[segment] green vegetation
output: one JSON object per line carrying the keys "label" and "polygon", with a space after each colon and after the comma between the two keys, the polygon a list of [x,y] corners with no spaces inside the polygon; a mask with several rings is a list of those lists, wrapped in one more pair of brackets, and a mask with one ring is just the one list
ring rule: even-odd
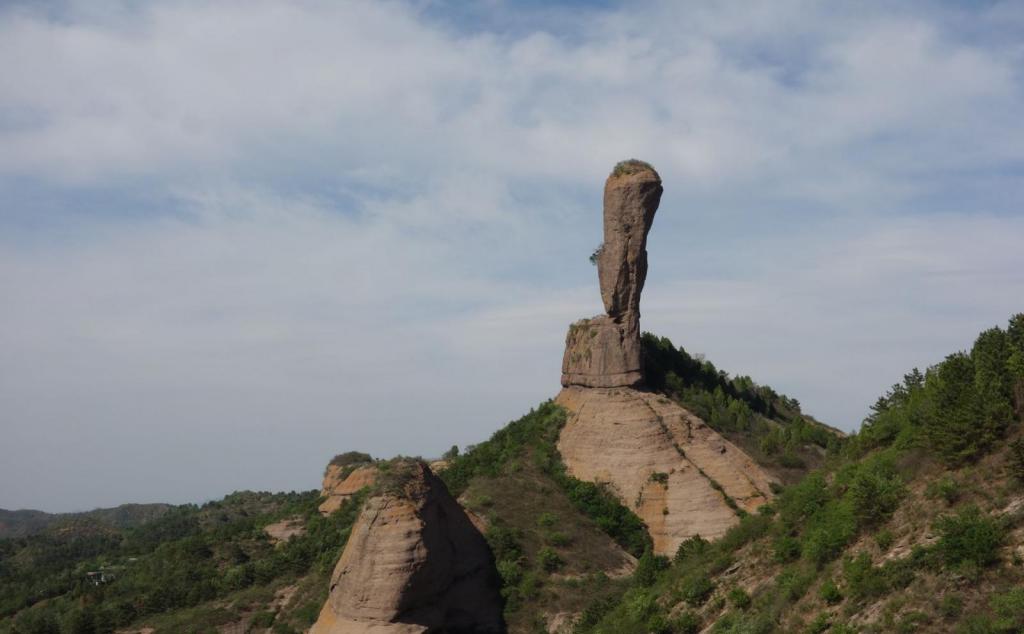
{"label": "green vegetation", "polygon": [[608,538],[646,562],[642,554],[650,549],[651,542],[642,521],[602,486],[578,480],[568,475],[554,444],[565,421],[564,409],[548,401],[521,418],[512,422],[479,445],[468,447],[439,474],[453,495],[464,499],[468,508],[486,518],[487,528],[485,535],[492,549],[502,581],[507,623],[513,631],[533,631],[538,608],[553,611],[583,612],[591,602],[587,618],[597,620],[602,610],[600,600],[618,595],[627,580],[611,579],[603,573],[622,567],[622,553]]}
{"label": "green vegetation", "polygon": [[613,169],[611,175],[615,177],[634,174],[644,171],[650,171],[658,174],[651,165],[644,161],[636,159],[629,159],[617,163]]}
{"label": "green vegetation", "polygon": [[740,445],[754,457],[767,466],[804,472],[809,466],[821,463],[820,451],[813,448],[837,450],[842,441],[839,434],[802,413],[797,400],[779,394],[769,387],[759,385],[747,376],[730,377],[728,373],[718,369],[709,361],[692,356],[681,347],[677,348],[669,339],[644,333],[641,340],[646,382],[652,389],[666,393],[707,422],[714,429]]}
{"label": "green vegetation", "polygon": [[984,567],[997,563],[999,556],[999,548],[1005,539],[1005,530],[999,521],[982,514],[976,506],[968,506],[955,515],[948,515],[940,517],[935,526],[940,536],[936,548],[948,566],[957,566],[968,565],[978,567]]}
{"label": "green vegetation", "polygon": [[900,448],[923,447],[941,458],[946,465],[956,467],[972,462],[992,449],[1005,435],[1014,418],[1014,412],[1020,413],[1024,407],[1024,378],[1016,365],[1024,355],[1024,313],[1011,318],[1007,331],[994,327],[980,334],[970,352],[956,352],[923,374],[915,369],[877,401],[856,439],[848,448],[852,455],[859,455],[877,447],[893,445]]}
{"label": "green vegetation", "polygon": [[512,463],[526,459],[531,460],[562,489],[578,510],[595,521],[598,526],[630,553],[639,556],[650,546],[650,540],[642,521],[602,485],[582,481],[568,475],[556,447],[558,435],[565,422],[565,411],[549,400],[525,416],[497,431],[488,441],[469,448],[464,454],[454,459],[441,475],[453,496],[459,496],[476,476],[498,477]]}
{"label": "green vegetation", "polygon": [[54,514],[31,510],[23,510],[11,511],[0,509],[0,539],[15,537],[24,537],[40,533],[48,529],[52,532],[57,531],[68,531],[80,533],[86,530],[100,531],[114,529],[124,529],[142,525],[158,518],[172,509],[172,504],[126,504],[115,507],[77,513],[62,513]]}
{"label": "green vegetation", "polygon": [[[200,506],[188,505],[174,508],[157,519],[132,529],[77,533],[64,531],[0,541],[0,632],[27,634],[53,632],[78,634],[105,633],[138,621],[149,621],[173,610],[177,618],[193,618],[210,626],[239,619],[239,611],[210,605],[217,599],[231,604],[252,599],[263,590],[315,574],[322,588],[342,549],[362,501],[358,496],[328,518],[317,513],[317,492],[276,494],[243,492]],[[284,518],[300,518],[307,531],[275,546],[262,528]]]}
{"label": "green vegetation", "polygon": [[340,478],[343,479],[350,475],[352,471],[361,466],[375,463],[373,459],[369,454],[356,451],[350,451],[341,454],[335,455],[328,464],[328,468],[331,466],[341,467]]}

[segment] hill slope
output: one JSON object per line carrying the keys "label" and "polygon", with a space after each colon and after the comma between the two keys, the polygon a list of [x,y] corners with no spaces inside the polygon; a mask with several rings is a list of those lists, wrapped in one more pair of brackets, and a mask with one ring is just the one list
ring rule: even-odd
{"label": "hill slope", "polygon": [[981,333],[971,351],[953,354],[923,374],[914,370],[878,401],[859,433],[842,442],[823,468],[784,490],[780,497],[712,544],[696,538],[683,544],[672,561],[652,559],[638,570],[630,586],[618,599],[595,601],[582,613],[575,632],[965,632],[1018,632],[1024,630],[1024,550],[1024,493],[1024,440],[1021,427],[1024,398],[1024,315],[1016,315],[1006,331],[996,328]]}

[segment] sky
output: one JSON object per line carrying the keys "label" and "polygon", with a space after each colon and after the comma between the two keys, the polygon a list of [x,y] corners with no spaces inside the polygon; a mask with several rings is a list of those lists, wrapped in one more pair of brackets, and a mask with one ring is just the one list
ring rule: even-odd
{"label": "sky", "polygon": [[565,332],[570,321],[602,312],[596,275],[587,257],[600,241],[602,182],[618,160],[635,157],[653,163],[664,180],[664,194],[648,243],[650,269],[642,304],[642,326],[736,374],[746,374],[800,401],[805,411],[841,429],[855,430],[876,398],[913,367],[926,368],[1024,308],[1024,9],[1021,3],[751,2],[534,2],[174,0],[151,2],[53,1],[0,3],[0,507],[68,511],[133,502],[201,502],[237,490],[306,490],[318,487],[325,462],[342,451],[431,456],[481,440],[558,392]]}

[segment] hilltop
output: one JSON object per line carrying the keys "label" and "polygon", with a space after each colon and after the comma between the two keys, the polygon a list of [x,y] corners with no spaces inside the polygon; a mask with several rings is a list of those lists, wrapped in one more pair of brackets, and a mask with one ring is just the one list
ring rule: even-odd
{"label": "hilltop", "polygon": [[112,529],[123,529],[141,525],[159,518],[172,509],[172,505],[160,503],[151,504],[125,504],[111,508],[95,509],[91,511],[71,513],[51,513],[35,510],[10,510],[0,509],[0,539],[33,535],[49,530],[69,529],[75,526],[87,526],[106,527]]}

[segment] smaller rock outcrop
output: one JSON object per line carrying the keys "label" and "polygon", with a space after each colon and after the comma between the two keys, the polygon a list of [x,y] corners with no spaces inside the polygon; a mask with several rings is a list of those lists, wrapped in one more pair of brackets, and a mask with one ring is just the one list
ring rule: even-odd
{"label": "smaller rock outcrop", "polygon": [[575,322],[568,332],[562,370],[562,385],[605,388],[634,386],[642,382],[639,317],[639,303],[647,272],[646,240],[663,192],[660,176],[650,165],[641,161],[632,160],[619,163],[606,181],[604,192],[604,242],[594,257],[597,265],[602,299],[607,314]]}
{"label": "smaller rock outcrop", "polygon": [[343,503],[355,495],[358,491],[375,483],[377,474],[377,467],[371,463],[358,466],[332,464],[328,466],[324,477],[321,494],[326,500],[320,505],[319,510],[322,515],[328,515],[339,509]]}
{"label": "smaller rock outcrop", "polygon": [[343,634],[369,632],[504,632],[498,575],[487,543],[443,484],[422,462],[408,460],[392,463],[378,470],[376,492],[367,500],[351,532],[348,543],[332,575],[329,596],[310,634]]}

